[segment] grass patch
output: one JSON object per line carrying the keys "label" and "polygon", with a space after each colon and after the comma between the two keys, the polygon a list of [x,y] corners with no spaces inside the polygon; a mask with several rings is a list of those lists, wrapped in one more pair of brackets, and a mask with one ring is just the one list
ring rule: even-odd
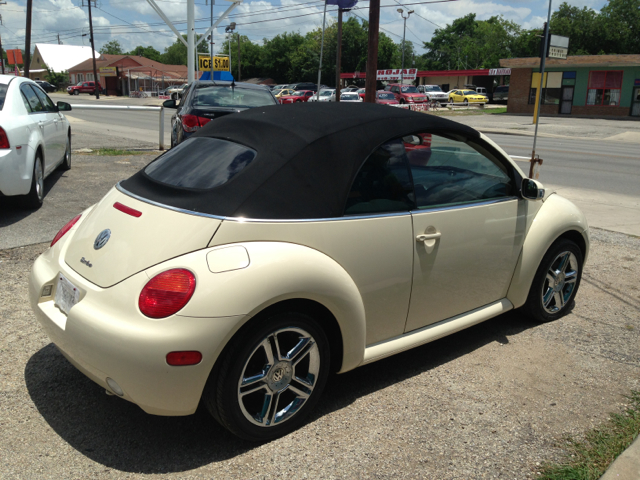
{"label": "grass patch", "polygon": [[431,110],[426,113],[441,116],[469,116],[503,114],[507,112],[507,107],[491,108],[478,108],[463,110],[450,110],[446,107],[442,107],[437,110]]}
{"label": "grass patch", "polygon": [[634,440],[640,432],[640,391],[632,391],[630,395],[626,397],[629,401],[622,413],[612,413],[607,423],[586,433],[584,440],[578,441],[572,438],[567,438],[567,454],[565,463],[557,464],[545,464],[540,470],[541,475],[537,478],[548,480],[596,480],[600,478],[609,466]]}
{"label": "grass patch", "polygon": [[147,155],[153,152],[145,151],[125,150],[106,148],[101,149],[97,149],[93,150],[90,154],[100,156],[114,156],[135,155]]}

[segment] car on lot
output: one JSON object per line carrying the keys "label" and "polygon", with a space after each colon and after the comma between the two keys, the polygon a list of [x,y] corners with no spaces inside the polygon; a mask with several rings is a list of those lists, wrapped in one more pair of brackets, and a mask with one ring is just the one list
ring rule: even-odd
{"label": "car on lot", "polygon": [[218,118],[252,108],[269,105],[277,105],[277,101],[269,89],[264,86],[238,82],[212,81],[197,81],[192,83],[182,95],[181,100],[167,100],[162,104],[166,108],[177,109],[171,119],[171,148],[181,143],[213,119]]}
{"label": "car on lot", "polygon": [[509,86],[507,85],[502,85],[496,87],[493,93],[493,96],[492,101],[495,103],[506,103],[508,102],[508,98]]}
{"label": "car on lot", "polygon": [[356,91],[363,100],[364,101],[366,92],[365,88],[361,88]]}
{"label": "car on lot", "polygon": [[295,91],[293,89],[289,89],[285,88],[287,89],[282,89],[278,91],[274,91],[274,96],[278,99],[283,96],[293,94]]}
{"label": "car on lot", "polygon": [[47,93],[52,93],[56,91],[56,87],[53,85],[46,81],[39,80],[35,80],[36,83]]}
{"label": "car on lot", "polygon": [[426,97],[424,93],[420,93],[416,87],[412,85],[390,84],[385,87],[385,91],[389,91],[393,94],[400,104],[407,104],[426,103]]}
{"label": "car on lot", "polygon": [[71,106],[65,102],[54,103],[35,81],[19,77],[0,75],[0,196],[21,196],[25,205],[35,209],[42,205],[44,196],[44,179],[57,168],[68,170],[71,166],[71,131],[69,122],[61,112],[71,110]]}
{"label": "car on lot", "polygon": [[391,105],[395,105],[399,104],[395,97],[391,92],[383,91],[380,91],[376,92],[376,103],[381,104]]}
{"label": "car on lot", "polygon": [[307,102],[314,94],[315,96],[315,91],[309,90],[297,90],[289,95],[284,95],[280,96],[278,100],[282,104]]}
{"label": "car on lot", "polygon": [[341,93],[340,100],[340,102],[363,102],[363,98],[356,92],[348,92],[346,93]]}
{"label": "car on lot", "polygon": [[101,201],[72,218],[35,262],[29,276],[29,298],[38,323],[66,358],[99,386],[155,415],[190,415],[202,404],[223,427],[246,440],[268,441],[300,427],[319,400],[329,372],[342,373],[435,340],[518,307],[540,323],[557,319],[571,310],[590,246],[586,218],[575,205],[525,176],[515,162],[488,137],[467,126],[440,117],[367,103],[316,102],[275,107],[258,107],[216,119],[109,191]]}
{"label": "car on lot", "polygon": [[[81,93],[86,93],[92,95],[96,93],[96,82],[92,81],[84,81],[80,82],[74,86],[67,87],[67,93],[70,95],[78,95]],[[97,81],[97,88],[99,89],[99,93],[103,91],[101,84]]]}
{"label": "car on lot", "polygon": [[320,102],[336,102],[336,89],[325,89],[321,90],[319,96],[315,94],[310,97],[308,101],[313,102],[319,101]]}
{"label": "car on lot", "polygon": [[483,95],[478,94],[473,90],[455,89],[448,92],[449,103],[455,103],[467,105],[470,103],[487,103],[488,99]]}
{"label": "car on lot", "polygon": [[431,102],[448,103],[448,96],[446,92],[443,92],[439,85],[420,85],[417,87],[419,92],[424,94],[427,100]]}

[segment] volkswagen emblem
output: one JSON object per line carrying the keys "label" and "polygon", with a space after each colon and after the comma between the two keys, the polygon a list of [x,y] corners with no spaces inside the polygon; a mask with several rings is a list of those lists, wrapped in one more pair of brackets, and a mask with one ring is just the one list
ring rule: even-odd
{"label": "volkswagen emblem", "polygon": [[99,233],[94,242],[94,249],[98,250],[99,249],[103,247],[108,241],[110,238],[111,233],[110,229],[106,229]]}

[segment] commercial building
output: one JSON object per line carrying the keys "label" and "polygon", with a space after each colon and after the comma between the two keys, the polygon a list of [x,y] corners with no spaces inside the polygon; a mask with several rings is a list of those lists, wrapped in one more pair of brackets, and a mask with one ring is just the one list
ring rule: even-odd
{"label": "commercial building", "polygon": [[[640,117],[640,55],[597,55],[595,56],[569,56],[565,59],[547,59],[541,95],[541,115],[570,115],[593,116]],[[513,58],[500,60],[501,67],[511,69],[507,113],[522,113],[533,114],[536,94],[540,84],[540,58]]]}

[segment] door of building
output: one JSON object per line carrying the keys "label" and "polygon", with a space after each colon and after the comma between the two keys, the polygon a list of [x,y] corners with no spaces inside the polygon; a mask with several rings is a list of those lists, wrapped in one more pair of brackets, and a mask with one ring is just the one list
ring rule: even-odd
{"label": "door of building", "polygon": [[634,86],[633,89],[631,108],[630,116],[639,116],[640,118],[640,86]]}
{"label": "door of building", "polygon": [[574,86],[563,86],[562,89],[560,108],[560,114],[571,114],[573,100],[574,90]]}

